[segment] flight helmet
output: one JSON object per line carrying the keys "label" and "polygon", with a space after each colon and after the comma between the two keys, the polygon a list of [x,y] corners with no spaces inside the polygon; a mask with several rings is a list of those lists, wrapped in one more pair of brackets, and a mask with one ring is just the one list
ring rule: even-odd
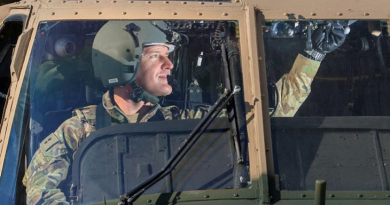
{"label": "flight helmet", "polygon": [[163,45],[167,47],[169,52],[174,51],[174,46],[171,42],[172,37],[171,32],[169,32],[165,23],[161,21],[157,22],[158,21],[109,21],[97,33],[92,46],[92,61],[94,69],[94,73],[96,78],[101,80],[104,87],[108,88],[120,86],[123,86],[128,83],[133,84],[137,75],[144,47],[156,45]]}

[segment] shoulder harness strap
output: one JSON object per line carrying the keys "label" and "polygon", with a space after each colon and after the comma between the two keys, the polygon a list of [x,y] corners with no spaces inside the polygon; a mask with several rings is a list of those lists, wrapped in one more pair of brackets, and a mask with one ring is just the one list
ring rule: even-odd
{"label": "shoulder harness strap", "polygon": [[106,127],[110,126],[111,124],[111,117],[107,111],[104,107],[102,103],[101,103],[97,106],[96,111],[96,130]]}

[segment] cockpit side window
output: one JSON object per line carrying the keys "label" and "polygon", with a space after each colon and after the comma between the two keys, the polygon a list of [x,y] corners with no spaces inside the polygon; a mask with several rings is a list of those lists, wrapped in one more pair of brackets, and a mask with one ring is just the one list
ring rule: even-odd
{"label": "cockpit side window", "polygon": [[13,51],[15,47],[17,40],[23,29],[23,22],[15,21],[7,21],[3,26],[0,32],[0,113],[3,113],[3,111],[7,97],[7,95],[11,80],[10,73],[10,68]]}
{"label": "cockpit side window", "polygon": [[[11,82],[11,78],[10,67],[14,52],[14,49],[17,43],[19,37],[23,31],[24,20],[23,16],[10,16],[5,19],[3,26],[0,31],[0,112],[3,116],[5,111],[5,107],[7,102],[8,97],[7,97],[9,90]],[[17,155],[21,150],[12,150],[6,154],[10,158],[4,162],[4,166],[2,174],[12,181],[13,180],[21,183],[24,169],[22,164],[19,168],[21,169],[16,169],[16,167],[12,166],[15,161],[13,157]],[[23,187],[18,187],[7,184],[7,180],[0,180],[0,193],[16,193],[18,194],[26,192]],[[25,203],[24,196],[17,198],[13,198],[8,195],[0,194],[0,198],[2,198],[2,203],[10,204],[16,201],[16,203]],[[11,139],[9,142],[9,146],[17,146],[22,143],[16,139]]]}

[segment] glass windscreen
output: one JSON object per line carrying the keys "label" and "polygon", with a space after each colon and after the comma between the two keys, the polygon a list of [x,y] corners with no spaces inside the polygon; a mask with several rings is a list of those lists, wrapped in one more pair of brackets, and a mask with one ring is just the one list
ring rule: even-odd
{"label": "glass windscreen", "polygon": [[[60,202],[71,202],[75,204],[88,204],[113,199],[118,199],[164,167],[188,138],[198,124],[213,108],[214,104],[224,99],[225,93],[236,85],[242,88],[238,22],[215,21],[51,21],[39,23],[23,84],[15,118],[19,122],[14,124],[14,135],[24,137],[24,159],[28,164],[21,183],[26,187],[27,203]],[[193,190],[247,188],[249,183],[249,168],[243,92],[234,95],[233,100],[219,112],[197,141],[193,143],[173,170],[144,193],[165,193]]]}
{"label": "glass windscreen", "polygon": [[22,31],[22,22],[17,22],[9,21],[4,23],[3,27],[0,30],[0,37],[1,35],[0,42],[0,112],[1,116],[3,115],[4,107],[6,103],[8,90],[11,82],[10,65],[11,64],[12,52],[15,47],[18,37]]}
{"label": "glass windscreen", "polygon": [[275,172],[276,176],[275,183],[276,190],[314,190],[316,180],[326,180],[327,190],[338,191],[366,190],[373,191],[388,191],[390,186],[389,152],[390,144],[390,108],[389,104],[390,100],[390,43],[388,21],[336,20],[315,20],[313,21],[270,21],[265,23],[263,30],[265,49],[272,136]]}

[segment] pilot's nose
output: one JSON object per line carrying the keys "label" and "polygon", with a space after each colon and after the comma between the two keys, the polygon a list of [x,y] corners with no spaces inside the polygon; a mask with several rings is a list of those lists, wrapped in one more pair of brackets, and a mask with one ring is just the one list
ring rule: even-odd
{"label": "pilot's nose", "polygon": [[170,69],[169,70],[173,69],[173,67],[174,67],[172,62],[171,61],[167,56],[163,56],[164,62],[163,63],[164,67],[162,68],[166,69]]}

